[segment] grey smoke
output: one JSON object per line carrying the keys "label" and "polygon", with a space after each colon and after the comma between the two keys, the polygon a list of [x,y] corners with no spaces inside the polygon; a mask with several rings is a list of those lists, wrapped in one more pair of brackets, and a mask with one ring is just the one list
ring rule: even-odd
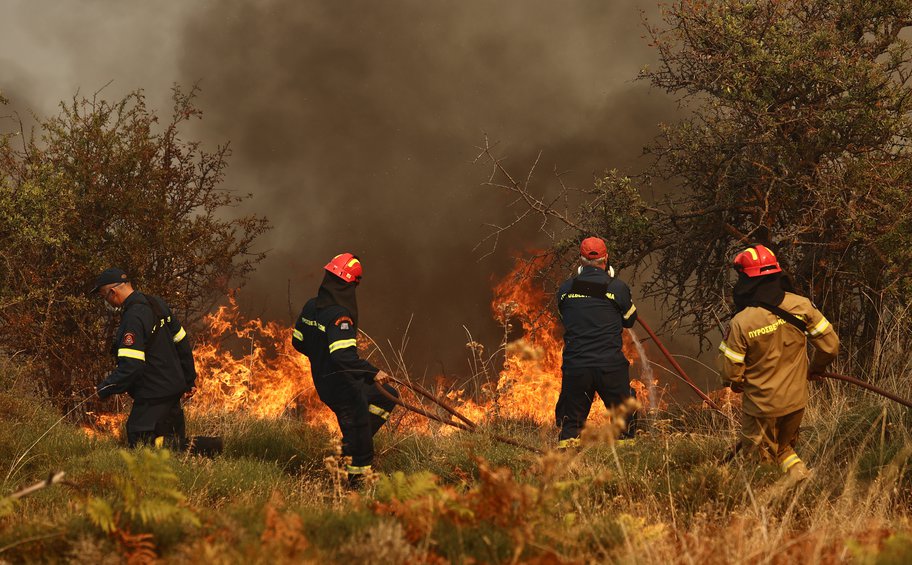
{"label": "grey smoke", "polygon": [[656,59],[643,36],[640,8],[655,13],[654,2],[554,1],[306,1],[129,3],[98,0],[73,4],[13,1],[0,27],[0,88],[9,96],[16,90],[18,105],[46,115],[78,89],[88,94],[113,80],[103,94],[112,98],[140,86],[164,112],[171,83],[200,84],[204,119],[190,134],[211,147],[230,139],[233,151],[225,187],[255,195],[242,211],[267,215],[276,228],[259,243],[270,253],[241,295],[242,305],[252,313],[284,321],[313,294],[322,277],[321,266],[336,253],[350,250],[362,256],[366,273],[359,298],[363,328],[381,342],[399,342],[412,315],[408,356],[417,370],[461,372],[465,369],[464,324],[482,341],[495,345],[499,333],[490,316],[491,279],[508,271],[510,256],[544,243],[532,224],[510,234],[493,256],[483,260],[471,249],[487,233],[482,224],[509,220],[505,196],[480,187],[489,169],[471,163],[486,131],[517,172],[524,172],[539,150],[544,151],[538,179],[545,185],[553,168],[572,171],[569,182],[583,187],[603,168],[635,166],[642,146],[657,133],[657,122],[672,119],[674,107],[665,96],[634,80],[640,68]]}

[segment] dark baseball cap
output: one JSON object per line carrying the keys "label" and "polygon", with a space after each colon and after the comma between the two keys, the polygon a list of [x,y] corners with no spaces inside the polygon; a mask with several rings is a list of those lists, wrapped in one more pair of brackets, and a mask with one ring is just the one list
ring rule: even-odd
{"label": "dark baseball cap", "polygon": [[94,294],[98,292],[101,287],[110,284],[128,282],[131,280],[124,271],[118,268],[108,268],[96,277],[93,287],[89,294]]}

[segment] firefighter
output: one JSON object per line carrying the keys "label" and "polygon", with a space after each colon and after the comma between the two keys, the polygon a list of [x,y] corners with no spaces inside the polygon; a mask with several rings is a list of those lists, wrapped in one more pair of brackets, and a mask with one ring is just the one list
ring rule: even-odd
{"label": "firefighter", "polygon": [[357,343],[358,313],[356,289],[362,277],[362,265],[358,258],[350,253],[344,253],[334,257],[325,267],[324,278],[316,296],[306,303],[295,325],[292,341],[294,348],[309,358],[313,381],[319,397],[335,414],[342,434],[342,455],[352,458],[347,467],[349,483],[354,489],[363,482],[364,474],[370,471],[374,456],[373,437],[388,419],[396,403],[381,394],[373,384],[378,381],[388,393],[398,398],[398,392],[386,382],[388,375],[359,357]]}
{"label": "firefighter", "polygon": [[126,424],[128,444],[132,447],[144,443],[184,450],[187,446],[184,414],[180,403],[183,396],[191,394],[195,387],[196,373],[191,347],[185,330],[162,299],[135,291],[128,275],[119,268],[108,268],[97,277],[90,293],[98,295],[112,307],[122,310],[121,319],[111,350],[116,359],[116,368],[96,388],[100,399],[104,399],[114,394],[126,393],[133,398],[133,405]]}
{"label": "firefighter", "polygon": [[[583,240],[580,247],[580,265],[577,275],[561,284],[557,294],[558,308],[564,328],[564,341],[561,389],[555,412],[559,436],[558,448],[577,447],[580,442],[580,434],[589,414],[596,392],[609,409],[620,404],[626,399],[635,395],[629,381],[629,363],[622,351],[622,330],[633,326],[638,316],[628,286],[615,276],[614,269],[608,265],[608,253],[606,243],[599,237],[590,237]],[[633,439],[637,417],[634,412],[622,436],[622,440]]]}
{"label": "firefighter", "polygon": [[[720,345],[718,362],[723,383],[736,392],[743,392],[742,444],[759,453],[762,459],[777,463],[790,478],[801,480],[809,477],[809,471],[794,449],[808,397],[808,380],[825,369],[838,353],[839,340],[832,326],[810,300],[795,293],[789,277],[783,272],[774,253],[763,245],[757,244],[746,249],[734,258],[733,266],[738,273],[738,279],[733,292],[736,311],[725,338]],[[807,353],[808,339],[815,348],[809,365]]]}

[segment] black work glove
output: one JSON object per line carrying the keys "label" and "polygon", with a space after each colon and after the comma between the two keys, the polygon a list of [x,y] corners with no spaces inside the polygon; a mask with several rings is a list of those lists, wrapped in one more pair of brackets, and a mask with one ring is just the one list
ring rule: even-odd
{"label": "black work glove", "polygon": [[100,400],[104,400],[114,394],[113,389],[115,388],[110,385],[106,385],[103,383],[99,383],[101,384],[96,385],[96,392]]}

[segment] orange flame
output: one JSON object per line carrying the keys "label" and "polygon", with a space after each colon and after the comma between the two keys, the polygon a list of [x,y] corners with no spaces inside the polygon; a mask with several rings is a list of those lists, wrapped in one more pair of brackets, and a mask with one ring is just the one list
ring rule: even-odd
{"label": "orange flame", "polygon": [[[194,352],[198,374],[196,395],[185,406],[190,415],[242,412],[261,418],[274,418],[289,414],[303,418],[305,422],[337,430],[335,416],[318,398],[312,381],[308,359],[291,346],[291,328],[278,323],[246,318],[241,315],[234,297],[230,295],[229,303],[204,319],[206,328],[196,344]],[[554,411],[561,385],[562,340],[561,329],[548,293],[530,277],[522,275],[529,266],[520,264],[495,286],[492,308],[495,317],[503,326],[506,335],[522,330],[522,337],[502,343],[503,368],[495,374],[481,344],[473,342],[466,344],[478,370],[474,377],[482,381],[480,397],[473,399],[463,390],[447,389],[441,377],[437,379],[436,393],[445,397],[470,419],[479,422],[495,417],[530,419],[543,425],[553,425]],[[656,381],[648,371],[648,383],[633,380],[631,384],[643,406],[664,406],[655,389]],[[396,426],[417,431],[441,431],[439,425],[429,423],[423,418],[400,410]],[[125,414],[95,416],[95,424],[86,432],[94,434],[121,429]],[[623,352],[633,364],[641,360],[631,333],[625,330]],[[608,418],[602,400],[593,405],[590,421],[603,422]],[[413,404],[418,402],[408,391],[400,391]],[[366,350],[367,340],[359,339],[359,349]]]}
{"label": "orange flame", "polygon": [[240,314],[234,297],[229,297],[229,304],[221,307],[213,314],[206,317],[207,330],[194,348],[197,371],[197,392],[187,406],[188,412],[197,414],[242,411],[260,418],[275,418],[290,412],[298,413],[310,424],[334,425],[335,419],[331,411],[318,399],[311,377],[308,359],[291,346],[291,329],[279,323],[245,318]]}
{"label": "orange flame", "polygon": [[90,437],[109,436],[119,439],[123,436],[124,426],[127,416],[125,413],[103,413],[87,412],[86,415],[91,419],[90,423],[82,426],[82,430]]}

